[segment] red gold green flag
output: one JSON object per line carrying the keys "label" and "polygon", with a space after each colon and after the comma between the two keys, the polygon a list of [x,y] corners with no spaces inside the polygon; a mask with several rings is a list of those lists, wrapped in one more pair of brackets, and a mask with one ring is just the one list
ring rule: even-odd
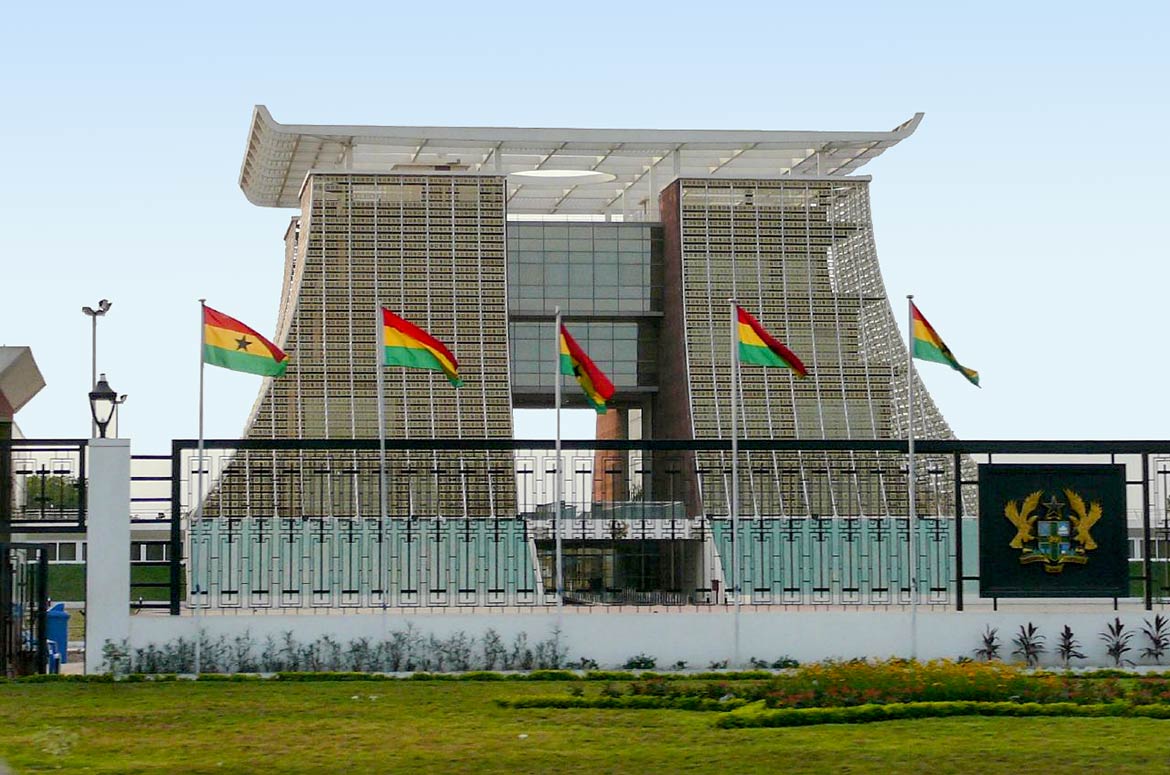
{"label": "red gold green flag", "polygon": [[924,318],[916,306],[911,302],[913,358],[946,364],[963,374],[973,384],[979,387],[979,375],[977,371],[962,366],[928,321]]}
{"label": "red gold green flag", "polygon": [[424,330],[396,315],[386,308],[382,308],[383,326],[384,365],[395,365],[443,372],[453,386],[458,387],[463,384],[458,372],[458,361],[448,348]]}
{"label": "red gold green flag", "polygon": [[203,310],[203,359],[205,363],[237,371],[275,377],[285,373],[290,357],[270,341],[240,321],[204,305]]}
{"label": "red gold green flag", "polygon": [[582,388],[588,401],[599,414],[605,414],[607,410],[606,401],[614,395],[615,388],[606,376],[583,351],[562,324],[560,330],[560,373],[575,377]]}
{"label": "red gold green flag", "polygon": [[753,316],[741,307],[737,306],[739,359],[741,363],[747,363],[765,366],[778,366],[790,368],[799,378],[807,376],[807,369],[799,358],[783,344],[766,331]]}

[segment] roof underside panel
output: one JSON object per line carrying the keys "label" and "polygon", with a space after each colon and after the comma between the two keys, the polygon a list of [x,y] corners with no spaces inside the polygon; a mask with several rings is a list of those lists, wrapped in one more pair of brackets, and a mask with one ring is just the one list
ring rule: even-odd
{"label": "roof underside panel", "polygon": [[[619,213],[649,199],[676,177],[751,178],[846,176],[914,132],[922,117],[921,113],[889,132],[809,132],[775,131],[479,128],[461,127],[388,127],[278,124],[263,105],[255,107],[239,184],[251,203],[272,207],[299,207],[301,185],[310,171],[395,172],[427,172],[447,166],[452,173],[507,175],[510,214],[552,215],[565,214],[604,215]],[[556,172],[594,173],[584,183]],[[541,171],[550,177],[535,179],[515,174]]]}

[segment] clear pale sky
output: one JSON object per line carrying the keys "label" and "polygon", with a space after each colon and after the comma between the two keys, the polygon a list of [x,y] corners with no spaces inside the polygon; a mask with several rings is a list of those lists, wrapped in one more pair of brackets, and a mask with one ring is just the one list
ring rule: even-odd
{"label": "clear pale sky", "polygon": [[[1060,3],[608,3],[566,4],[212,3],[193,4],[9,4],[4,13],[0,51],[0,133],[5,159],[0,211],[3,299],[0,303],[0,344],[30,345],[49,385],[17,417],[26,436],[87,436],[91,322],[79,310],[107,297],[115,306],[99,324],[98,367],[128,399],[121,427],[139,453],[165,452],[171,439],[197,433],[198,297],[264,331],[273,330],[279,298],[283,232],[292,211],[254,207],[237,187],[253,104],[264,103],[281,123],[312,123],[748,129],[889,130],[920,110],[927,115],[915,135],[861,170],[870,176],[878,256],[901,325],[909,292],[963,363],[982,372],[982,390],[942,365],[919,364],[924,381],[960,438],[1170,438],[1166,322],[1170,267],[1167,233],[1170,118],[1170,3]],[[240,434],[260,381],[255,377],[209,368],[207,435],[230,438]]]}

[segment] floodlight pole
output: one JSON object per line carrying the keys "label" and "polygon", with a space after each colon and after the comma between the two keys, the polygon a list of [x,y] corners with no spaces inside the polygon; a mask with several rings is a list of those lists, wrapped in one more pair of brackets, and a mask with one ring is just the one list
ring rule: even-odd
{"label": "floodlight pole", "polygon": [[[96,388],[98,375],[96,363],[97,331],[97,320],[106,314],[112,306],[112,302],[106,299],[101,299],[95,308],[86,306],[82,308],[82,313],[91,318],[92,323],[91,330],[91,390]],[[99,431],[95,420],[91,425],[91,438],[96,438]]]}

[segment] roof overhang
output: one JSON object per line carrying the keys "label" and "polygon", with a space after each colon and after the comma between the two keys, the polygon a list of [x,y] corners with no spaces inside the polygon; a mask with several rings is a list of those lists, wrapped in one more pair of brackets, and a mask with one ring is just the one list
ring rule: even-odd
{"label": "roof overhang", "polygon": [[29,347],[15,347],[1,346],[0,351],[0,419],[11,420],[15,414],[45,386],[45,382]]}
{"label": "roof overhang", "polygon": [[[675,178],[773,178],[787,176],[823,177],[848,175],[913,133],[924,115],[920,113],[888,132],[594,129],[455,127],[411,127],[279,124],[263,105],[255,106],[239,183],[250,203],[271,207],[300,207],[299,189],[309,171],[423,173],[447,168],[445,174],[508,175],[508,209],[511,214],[554,215],[604,215],[637,209]],[[516,175],[541,170],[547,177]]]}

